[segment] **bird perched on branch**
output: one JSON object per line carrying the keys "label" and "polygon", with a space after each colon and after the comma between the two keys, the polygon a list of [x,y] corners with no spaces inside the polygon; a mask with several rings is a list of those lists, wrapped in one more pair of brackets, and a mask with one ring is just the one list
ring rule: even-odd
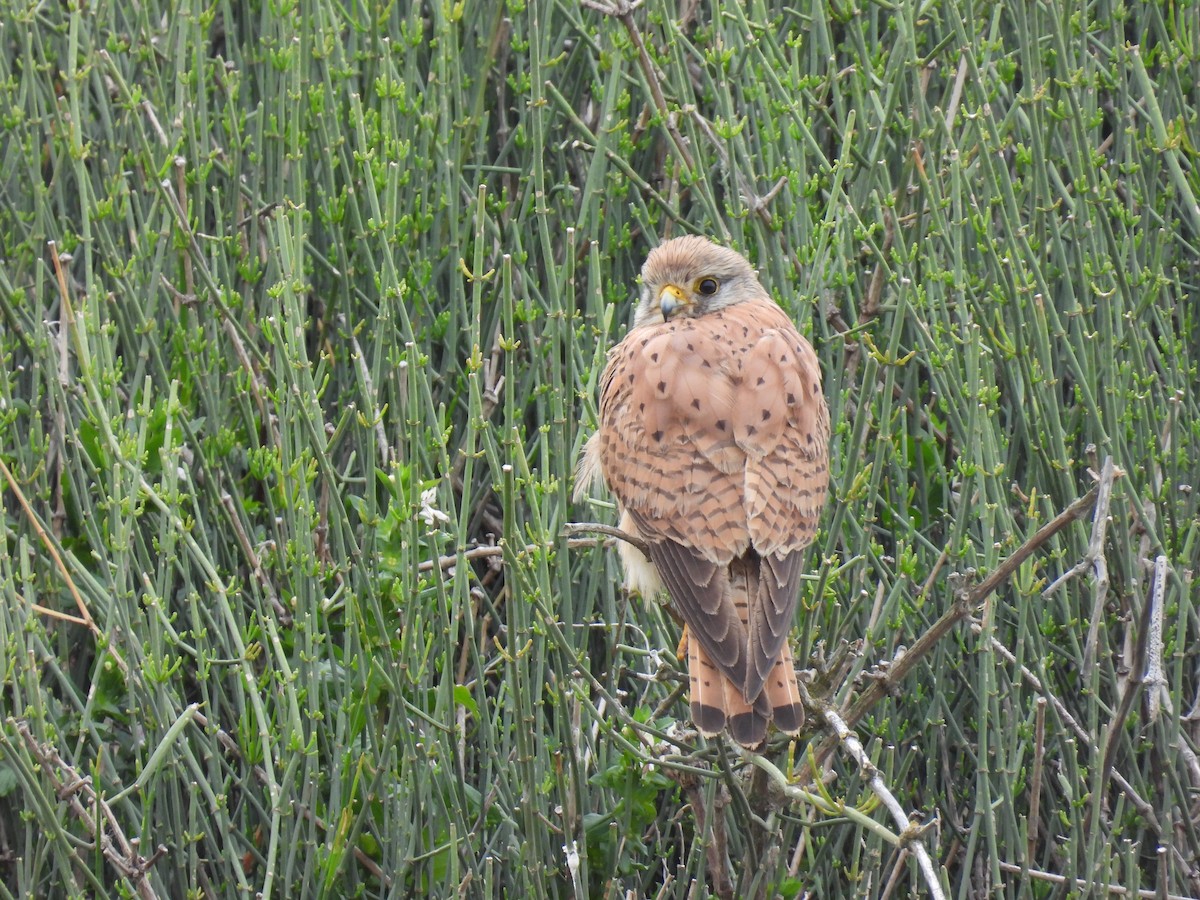
{"label": "bird perched on branch", "polygon": [[805,721],[788,639],[797,608],[804,548],[812,541],[827,493],[829,417],[814,350],[759,282],[754,270],[740,254],[698,236],[669,239],[650,253],[641,271],[641,294],[630,332],[609,354],[601,386],[599,431],[587,442],[577,473],[576,496],[581,496],[601,476],[620,504],[620,529],[644,540],[649,558],[631,543],[619,545],[628,589],[652,598],[665,587],[685,627],[693,720],[702,734],[713,737],[728,727],[734,739],[749,748],[760,745],[772,720],[781,732],[798,733]]}

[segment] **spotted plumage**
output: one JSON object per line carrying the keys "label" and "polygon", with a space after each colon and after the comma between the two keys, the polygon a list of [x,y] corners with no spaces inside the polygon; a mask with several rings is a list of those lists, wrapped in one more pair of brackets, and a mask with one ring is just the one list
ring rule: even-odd
{"label": "spotted plumage", "polygon": [[629,335],[610,351],[601,386],[599,431],[586,446],[576,487],[579,493],[599,474],[619,501],[622,527],[646,540],[649,560],[630,545],[620,547],[628,588],[651,596],[664,586],[689,631],[688,657],[693,719],[702,733],[713,736],[728,727],[736,740],[751,747],[762,742],[769,721],[790,734],[802,728],[803,713],[787,638],[795,618],[804,547],[811,543],[826,496],[829,419],[814,351],[779,307],[771,300],[743,256],[702,238],[689,236],[668,241],[651,252],[643,268],[641,297]]}

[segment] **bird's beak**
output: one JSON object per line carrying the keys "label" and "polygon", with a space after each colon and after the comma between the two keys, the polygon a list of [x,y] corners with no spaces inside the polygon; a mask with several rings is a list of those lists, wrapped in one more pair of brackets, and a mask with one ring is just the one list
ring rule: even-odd
{"label": "bird's beak", "polygon": [[672,283],[668,283],[662,289],[659,296],[660,309],[665,321],[669,321],[672,316],[679,309],[690,304],[688,296],[683,289]]}

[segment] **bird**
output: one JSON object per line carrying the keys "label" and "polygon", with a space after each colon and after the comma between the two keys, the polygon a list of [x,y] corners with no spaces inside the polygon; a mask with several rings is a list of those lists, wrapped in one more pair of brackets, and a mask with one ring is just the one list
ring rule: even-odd
{"label": "bird", "polygon": [[803,728],[804,713],[788,639],[798,607],[805,548],[813,541],[827,496],[830,420],[815,352],[740,253],[696,234],[668,239],[650,251],[641,270],[640,293],[629,332],[608,353],[600,384],[598,431],[585,443],[576,471],[576,499],[589,495],[601,480],[617,500],[620,530],[642,540],[646,553],[631,542],[618,543],[627,591],[652,599],[665,590],[684,627],[692,719],[699,733],[710,739],[726,731],[745,748],[761,747],[770,724],[793,736]]}

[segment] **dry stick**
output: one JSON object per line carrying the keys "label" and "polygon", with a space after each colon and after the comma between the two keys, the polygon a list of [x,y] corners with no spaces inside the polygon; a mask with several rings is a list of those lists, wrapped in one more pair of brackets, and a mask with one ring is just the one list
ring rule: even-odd
{"label": "dry stick", "polygon": [[[282,446],[277,417],[272,415],[265,399],[269,394],[251,355],[257,355],[266,364],[259,350],[243,341],[231,312],[223,299],[220,291],[210,273],[202,266],[200,270],[203,282],[220,313],[219,320],[232,348],[246,374],[251,395],[259,412],[264,430],[268,430],[273,439],[272,446]],[[188,242],[189,250],[188,258],[203,261],[204,257],[186,214],[172,190],[169,180],[160,181],[161,194],[174,216],[176,226]],[[107,53],[102,50],[99,54],[107,60]]]}
{"label": "dry stick", "polygon": [[1161,894],[1152,890],[1132,890],[1120,885],[1100,883],[1083,879],[1073,879],[1053,873],[1038,870],[1026,869],[1021,866],[1005,862],[999,862],[998,866],[1001,871],[1017,874],[1027,875],[1031,878],[1059,885],[1071,885],[1085,891],[1099,889],[1111,895],[1129,897],[1148,898],[1160,900],[1196,900],[1187,896],[1168,893]]}
{"label": "dry stick", "polygon": [[[1136,636],[1126,689],[1121,696],[1107,729],[1107,734],[1101,756],[1101,765],[1098,784],[1104,785],[1108,780],[1119,741],[1132,708],[1145,672],[1147,644],[1147,634],[1149,629],[1150,603],[1146,604],[1136,630]],[[1084,820],[1084,834],[1088,833],[1091,823],[1091,815],[1095,807],[1089,806],[1088,813]]]}
{"label": "dry stick", "polygon": [[222,491],[220,499],[228,514],[236,538],[251,567],[252,573],[264,591],[281,624],[286,627],[291,625],[293,620],[292,613],[280,600],[274,586],[262,568],[260,559],[243,527],[232,496],[226,491]]}
{"label": "dry stick", "polygon": [[[732,804],[736,815],[746,826],[746,848],[743,860],[744,867],[754,871],[761,867],[763,848],[759,839],[758,830],[766,834],[769,830],[763,819],[756,813],[761,806],[757,796],[765,791],[767,779],[765,773],[760,770],[753,771],[745,789],[735,776],[725,742],[719,740],[717,747],[721,773],[726,791],[726,805]],[[751,806],[751,799],[756,800],[753,810]]]}
{"label": "dry stick", "polygon": [[1027,820],[1027,845],[1025,861],[1027,866],[1032,866],[1035,854],[1039,828],[1040,796],[1044,759],[1045,713],[1047,702],[1046,697],[1039,696],[1036,701],[1034,754],[1031,768],[1032,772],[1030,784],[1030,802]]}
{"label": "dry stick", "polygon": [[960,56],[954,85],[952,90],[950,102],[947,107],[945,126],[948,133],[952,130],[958,106],[961,99],[966,77],[969,69],[967,55],[964,51]]}
{"label": "dry stick", "polygon": [[[176,200],[181,210],[186,210],[188,201],[187,191],[186,160],[183,156],[176,156],[173,161],[176,177]],[[185,284],[185,294],[189,296],[196,296],[193,263],[190,254],[184,252],[183,257],[183,264]],[[163,188],[169,190],[165,184]]]}
{"label": "dry stick", "polygon": [[379,412],[378,393],[367,362],[367,356],[363,351],[358,339],[356,330],[348,326],[345,314],[338,314],[338,321],[349,336],[352,347],[352,357],[362,381],[364,393],[372,405],[368,411],[377,444],[381,463],[380,468],[385,468],[387,464],[394,461],[394,454],[388,441],[384,427],[384,416]]}
{"label": "dry stick", "polygon": [[[46,547],[63,577],[86,625],[99,643],[103,638],[54,544],[41,525],[10,470],[0,460],[0,468],[23,509],[29,521]],[[78,327],[60,256],[55,243],[49,241],[62,307],[62,335]],[[128,674],[127,664],[110,643],[108,649],[124,674]],[[65,363],[60,362],[60,376],[66,373]],[[67,351],[63,349],[61,360],[65,360]],[[60,438],[65,438],[65,431],[60,431]]]}
{"label": "dry stick", "polygon": [[1188,773],[1193,793],[1200,792],[1200,759],[1189,745],[1187,736],[1181,732],[1178,736],[1176,742],[1176,748],[1184,765],[1185,769]]}
{"label": "dry stick", "polygon": [[695,163],[687,147],[686,141],[678,129],[674,116],[670,113],[661,84],[641,34],[633,17],[633,13],[641,4],[643,0],[616,0],[610,3],[602,3],[595,0],[580,0],[583,6],[619,19],[627,32],[638,53],[638,60],[655,106],[684,164],[690,173],[695,171]]}
{"label": "dry stick", "polygon": [[767,194],[760,197],[756,192],[748,177],[744,175],[740,168],[731,165],[729,153],[720,137],[716,133],[711,124],[693,105],[686,109],[697,126],[716,152],[726,170],[735,173],[739,189],[744,201],[752,212],[759,216],[768,227],[774,223],[767,207],[787,184],[788,178],[780,177]]}
{"label": "dry stick", "polygon": [[785,799],[793,803],[802,803],[826,815],[845,818],[894,846],[901,845],[901,836],[893,833],[887,827],[856,807],[833,799],[820,784],[816,785],[817,793],[800,787],[795,779],[789,779],[777,766],[764,756],[732,743],[732,748],[746,761],[765,772],[774,786]]}
{"label": "dry stick", "polygon": [[[1149,645],[1152,641],[1153,617],[1158,604],[1154,597],[1165,589],[1165,557],[1162,562],[1162,583],[1158,582],[1159,571],[1156,563],[1155,580],[1136,631],[1136,638],[1127,689],[1122,696],[1108,728],[1105,744],[1101,756],[1100,785],[1105,784],[1110,779],[1134,801],[1134,796],[1124,779],[1112,767],[1118,743],[1126,721],[1133,707],[1138,685],[1146,680]],[[1138,809],[1153,827],[1160,844],[1160,859],[1165,879],[1166,854],[1171,854],[1183,871],[1188,872],[1193,868],[1175,842],[1166,840],[1166,836],[1156,817]],[[1084,825],[1085,834],[1091,823],[1091,806]],[[1165,677],[1157,689],[1165,690]]]}
{"label": "dry stick", "polygon": [[894,816],[901,827],[900,834],[894,834],[881,824],[855,807],[834,801],[818,786],[822,793],[814,793],[798,787],[795,780],[789,780],[780,769],[762,755],[737,746],[733,747],[743,758],[766,773],[779,791],[790,801],[806,803],[828,815],[839,815],[846,818],[903,850],[907,849],[916,855],[932,896],[945,900],[931,858],[920,839],[925,828],[909,819],[880,776],[877,767],[870,761],[857,738],[832,708],[813,700],[802,682],[799,689],[806,705],[820,710],[820,714],[826,725],[838,735],[846,750],[856,761],[869,786]]}
{"label": "dry stick", "polygon": [[707,817],[702,791],[697,780],[687,778],[687,783],[683,785],[693,810],[698,834],[707,834],[709,839],[705,841],[705,850],[708,869],[712,879],[714,893],[722,900],[732,900],[735,894],[727,848],[728,844],[724,820],[724,807],[729,801],[724,785],[718,785],[712,811],[711,829],[706,829]]}
{"label": "dry stick", "polygon": [[[608,535],[631,544],[646,554],[648,550],[647,543],[615,527],[597,523],[567,523],[564,527],[564,534],[593,533]],[[462,558],[467,561],[504,556],[504,548],[498,545],[477,547],[464,551]],[[455,566],[459,560],[458,555],[448,555],[420,562],[417,571],[423,573],[437,568],[445,570]],[[573,549],[608,545],[610,541],[590,538],[570,538],[565,541],[566,546]],[[514,553],[529,553],[539,550],[551,550],[555,548],[555,542],[549,541],[542,544],[530,544],[515,548]]]}
{"label": "dry stick", "polygon": [[[896,226],[896,214],[885,209],[883,217],[885,232],[878,258],[857,316],[855,328],[878,317],[881,306],[881,296],[888,272],[887,259],[894,242]],[[847,340],[845,344],[843,366],[846,380],[853,383],[862,357],[864,342],[860,340]],[[844,334],[852,328],[841,316],[835,307],[831,306],[826,316],[837,331]],[[895,190],[895,210],[901,210],[908,200],[903,184]],[[913,149],[914,157],[919,158],[919,150]],[[868,423],[864,418],[864,432]]]}
{"label": "dry stick", "polygon": [[[827,729],[832,731],[841,745],[855,761],[868,785],[888,810],[899,827],[899,846],[910,851],[915,856],[927,884],[930,896],[936,898],[945,898],[937,871],[926,847],[921,839],[926,827],[911,819],[885,783],[879,770],[869,758],[858,738],[836,712],[829,707],[818,706],[819,713]],[[804,685],[799,685],[806,707],[814,704]]]}
{"label": "dry stick", "polygon": [[[26,516],[28,521],[43,543],[65,582],[80,613],[78,617],[50,609],[31,602],[31,608],[49,616],[83,625],[89,629],[97,640],[102,641],[104,637],[91,615],[60,554],[24,495],[17,481],[4,462],[0,459],[0,470]],[[106,648],[118,664],[124,674],[128,674],[128,669],[123,659],[110,643]]]}
{"label": "dry stick", "polygon": [[1151,723],[1156,722],[1164,702],[1169,714],[1173,714],[1173,709],[1162,664],[1164,599],[1167,564],[1166,556],[1160,555],[1155,558],[1154,574],[1149,597],[1149,631],[1144,682],[1147,691],[1148,717]]}
{"label": "dry stick", "polygon": [[[885,208],[883,217],[884,223],[884,237],[880,250],[880,257],[877,261],[862,305],[859,311],[859,325],[880,315],[882,291],[889,269],[887,265],[887,259],[894,243],[896,227],[896,214]],[[902,201],[902,188],[897,188],[896,194],[897,208]]]}
{"label": "dry stick", "polygon": [[[1079,744],[1090,752],[1094,746],[1091,736],[1074,718],[1059,699],[1048,691],[1038,677],[1023,664],[1019,669],[1023,680],[1033,691],[1046,699],[1054,708],[1062,723],[1071,730]],[[1153,806],[1140,796],[1128,781],[1118,771],[1111,771],[1111,779],[1126,796],[1161,840],[1163,833]],[[989,648],[1010,665],[1016,665],[1016,657],[1001,643],[993,637]],[[977,633],[982,629],[975,624],[972,629]]]}
{"label": "dry stick", "polygon": [[[54,509],[51,516],[51,526],[56,538],[61,540],[67,518],[63,488],[67,481],[65,474],[66,464],[66,403],[58,403],[54,411],[54,428],[55,440],[51,446],[55,474],[54,489]],[[70,371],[70,331],[74,324],[69,318],[71,311],[62,262],[70,257],[59,253],[57,242],[49,240],[48,245],[52,255],[56,277],[61,295],[65,298],[57,336],[58,370],[59,389],[65,394],[71,388],[72,382]]]}
{"label": "dry stick", "polygon": [[890,900],[906,869],[905,864],[909,855],[908,848],[901,848],[897,854],[889,877],[880,896],[881,900]]}
{"label": "dry stick", "polygon": [[649,557],[649,544],[639,537],[625,532],[618,528],[600,523],[567,523],[563,529],[565,534],[592,533],[604,534],[613,537],[630,544],[635,547],[646,556]]}
{"label": "dry stick", "polygon": [[[968,617],[971,611],[999,587],[1039,548],[1065,527],[1083,516],[1095,503],[1099,487],[1095,487],[1072,503],[1057,516],[1041,528],[976,587],[957,596],[952,606],[901,656],[893,660],[887,670],[874,679],[842,714],[849,727],[853,727],[879,702],[904,679],[907,675],[955,626]],[[836,738],[826,737],[815,751],[816,762],[822,763],[837,744]],[[806,761],[797,780],[806,781],[814,777]]]}
{"label": "dry stick", "polygon": [[1118,472],[1113,465],[1112,456],[1107,456],[1104,462],[1098,486],[1098,494],[1091,538],[1085,555],[1074,567],[1062,575],[1043,591],[1043,598],[1048,597],[1069,580],[1086,572],[1089,567],[1094,568],[1095,582],[1094,596],[1085,648],[1083,671],[1089,679],[1095,664],[1100,625],[1107,596],[1109,584],[1107,564],[1103,552],[1109,516],[1112,483]]}
{"label": "dry stick", "polygon": [[[141,857],[126,837],[108,803],[96,793],[90,777],[81,777],[74,768],[62,759],[56,748],[49,744],[41,744],[32,734],[26,722],[9,718],[8,723],[14,726],[61,801],[65,801],[72,814],[84,825],[117,875],[132,882],[139,897],[145,900],[155,900],[157,896],[146,877],[155,863],[169,852],[164,845],[159,845],[151,857]],[[90,813],[78,797],[80,793],[84,794],[89,804],[96,810],[96,814]]]}

